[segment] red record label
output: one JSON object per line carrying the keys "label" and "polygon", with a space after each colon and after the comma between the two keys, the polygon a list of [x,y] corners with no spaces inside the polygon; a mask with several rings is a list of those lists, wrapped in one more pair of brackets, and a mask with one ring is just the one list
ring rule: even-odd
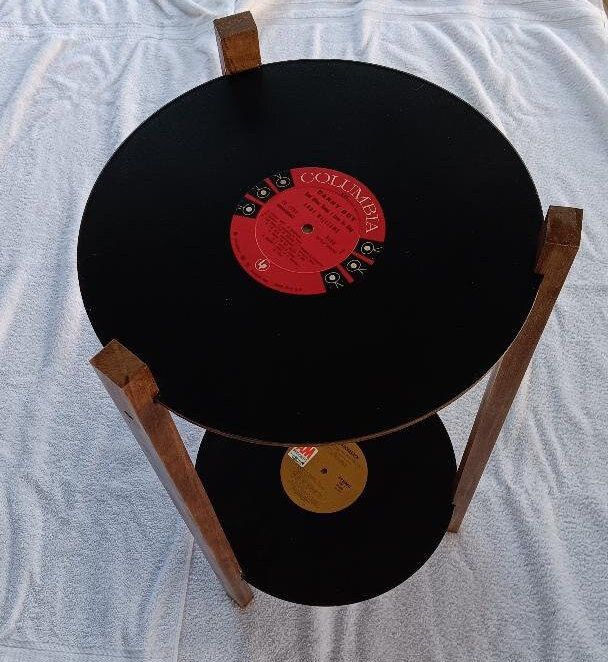
{"label": "red record label", "polygon": [[238,203],[232,219],[230,232],[232,249],[238,262],[249,275],[265,286],[281,292],[300,295],[315,294],[337,291],[364,278],[382,250],[385,237],[385,219],[379,202],[370,190],[361,182],[349,175],[332,169],[317,167],[303,167],[275,173],[250,188]]}

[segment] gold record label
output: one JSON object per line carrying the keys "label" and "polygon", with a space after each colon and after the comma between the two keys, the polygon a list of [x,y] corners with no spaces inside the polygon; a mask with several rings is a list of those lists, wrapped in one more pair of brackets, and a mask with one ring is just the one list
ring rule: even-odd
{"label": "gold record label", "polygon": [[344,509],[351,505],[362,493],[366,484],[368,473],[367,463],[364,454],[356,443],[341,443],[314,447],[291,447],[284,454],[280,470],[280,476],[283,487],[287,495],[295,504],[304,509],[316,513],[333,513]]}

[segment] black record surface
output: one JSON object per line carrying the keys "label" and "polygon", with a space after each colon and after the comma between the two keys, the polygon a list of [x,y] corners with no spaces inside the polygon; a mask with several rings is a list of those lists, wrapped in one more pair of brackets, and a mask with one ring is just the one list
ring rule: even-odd
{"label": "black record surface", "polygon": [[[405,425],[440,408],[474,384],[497,361],[515,337],[529,311],[538,286],[534,263],[542,212],[535,187],[522,161],[505,137],[475,109],[448,92],[413,75],[357,62],[312,60],[273,63],[252,71],[213,80],[175,99],[148,119],[121,145],[98,178],[85,209],[78,245],[78,271],[84,304],[97,335],[104,344],[115,337],[149,364],[159,384],[161,402],[196,423],[229,435],[275,443],[317,443],[370,437]],[[229,233],[232,215],[244,192],[269,174],[304,166],[321,166],[346,173],[370,187],[382,206],[387,223],[384,251],[365,280],[334,295],[291,295],[262,286],[243,270],[232,252]]]}
{"label": "black record surface", "polygon": [[452,512],[451,496],[456,464],[449,437],[439,417],[434,415],[407,429],[358,444],[367,459],[368,474],[366,487],[357,500],[345,509],[334,513],[313,513],[298,506],[287,496],[281,484],[279,471],[286,448],[251,444],[207,432],[199,450],[196,467],[248,582],[267,593],[292,602],[314,605],[336,605],[354,603],[375,597],[397,586],[419,569],[433,553],[447,529]]}

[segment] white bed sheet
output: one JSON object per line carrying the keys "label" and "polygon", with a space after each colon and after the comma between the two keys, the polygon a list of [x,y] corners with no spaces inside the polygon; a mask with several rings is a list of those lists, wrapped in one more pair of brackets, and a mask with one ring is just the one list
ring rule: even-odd
{"label": "white bed sheet", "polygon": [[[6,0],[0,6],[0,659],[8,662],[134,660],[195,662],[244,660],[335,661],[602,661],[608,659],[608,362],[608,194],[608,31],[601,3],[582,0],[462,0],[297,2],[293,1],[226,2],[206,0]],[[364,60],[415,73],[453,91],[487,115],[517,147],[537,184],[542,203],[585,208],[583,244],[460,533],[448,535],[427,565],[405,584],[375,600],[343,608],[309,608],[282,602],[259,592],[247,611],[237,609],[224,594],[139,449],[86,362],[100,348],[80,301],[74,253],[82,210],[95,177],[118,144],[154,110],[191,87],[220,74],[211,19],[251,8],[259,25],[263,60],[328,57]],[[481,394],[482,384],[442,413],[460,455]],[[201,430],[179,423],[192,454],[198,446]]]}

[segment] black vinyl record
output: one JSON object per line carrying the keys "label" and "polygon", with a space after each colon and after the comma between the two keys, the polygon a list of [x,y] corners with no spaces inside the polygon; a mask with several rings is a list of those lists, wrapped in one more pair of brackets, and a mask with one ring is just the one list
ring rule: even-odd
{"label": "black vinyl record", "polygon": [[310,60],[272,63],[255,70],[210,81],[177,98],[150,117],[120,146],[97,180],[84,211],[78,246],[78,272],[85,309],[102,344],[117,338],[149,365],[159,385],[161,402],[185,418],[230,436],[273,443],[319,443],[366,438],[405,426],[450,402],[481,378],[511,344],[530,309],[540,279],[534,272],[537,236],[542,222],[541,206],[530,175],[509,141],[475,109],[450,93],[415,76],[374,65],[345,61]]}
{"label": "black vinyl record", "polygon": [[276,446],[251,444],[207,432],[199,450],[196,467],[248,582],[267,593],[288,601],[312,605],[336,605],[354,603],[380,595],[403,582],[424,564],[439,544],[448,526],[452,511],[451,497],[456,465],[450,440],[438,416],[434,415],[402,431],[358,444],[342,444],[298,449],[290,456],[291,449]]}

